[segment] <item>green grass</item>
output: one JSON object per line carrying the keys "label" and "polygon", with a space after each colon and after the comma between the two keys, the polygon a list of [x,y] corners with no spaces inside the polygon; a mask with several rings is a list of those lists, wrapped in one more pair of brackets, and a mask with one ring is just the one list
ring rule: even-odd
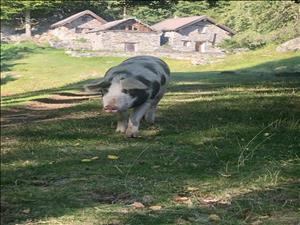
{"label": "green grass", "polygon": [[[222,63],[202,66],[193,66],[188,61],[166,60],[172,69],[172,81],[167,94],[160,104],[156,125],[142,124],[140,138],[128,139],[119,134],[114,133],[116,117],[102,112],[98,97],[78,102],[70,107],[62,108],[49,107],[42,110],[30,107],[33,101],[41,103],[57,92],[76,92],[87,82],[101,76],[106,69],[121,62],[123,58],[104,57],[100,58],[71,58],[62,51],[26,44],[17,46],[4,45],[1,57],[4,64],[1,77],[2,106],[1,153],[1,224],[197,224],[253,224],[290,225],[299,223],[299,169],[300,103],[299,92],[300,82],[299,53],[277,53],[271,48],[227,57]],[[135,209],[129,205],[136,201],[145,203],[145,209]],[[153,211],[148,208],[154,205],[163,206],[159,211]],[[18,119],[12,115],[27,115],[27,119]],[[109,154],[119,156],[116,160],[107,159]],[[177,196],[186,197],[186,201],[180,200]],[[81,160],[99,157],[87,162]]]}

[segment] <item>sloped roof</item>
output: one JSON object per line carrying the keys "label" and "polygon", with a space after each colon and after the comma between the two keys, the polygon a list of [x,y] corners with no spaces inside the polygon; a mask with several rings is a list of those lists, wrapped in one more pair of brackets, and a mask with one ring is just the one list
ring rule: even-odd
{"label": "sloped roof", "polygon": [[196,16],[177,18],[172,18],[164,20],[158,23],[151,26],[154,30],[161,31],[177,31],[180,29],[201,21],[207,21],[215,25],[228,32],[232,34],[235,34],[235,32],[228,27],[224,25],[220,24],[217,24],[216,21],[211,18],[207,16],[203,15],[204,16]]}
{"label": "sloped roof", "polygon": [[140,23],[145,26],[152,30],[152,31],[156,31],[153,28],[146,24],[133,17],[131,18],[129,18],[117,20],[106,23],[101,26],[102,27],[96,28],[89,32],[94,32],[108,30],[114,27],[130,20],[134,20],[139,23]]}
{"label": "sloped roof", "polygon": [[93,17],[99,21],[99,22],[103,23],[107,23],[107,21],[97,15],[93,12],[89,10],[85,10],[85,11],[80,12],[64,19],[55,23],[51,25],[51,28],[55,28],[61,26],[62,26],[75,20],[80,17],[85,15],[89,15]]}

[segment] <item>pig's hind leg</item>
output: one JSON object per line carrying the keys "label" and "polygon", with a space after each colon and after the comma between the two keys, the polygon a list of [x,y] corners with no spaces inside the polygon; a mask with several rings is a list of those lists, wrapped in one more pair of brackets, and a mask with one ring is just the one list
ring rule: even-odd
{"label": "pig's hind leg", "polygon": [[155,121],[155,115],[157,108],[157,106],[159,102],[162,98],[165,92],[165,91],[166,90],[162,89],[155,98],[151,104],[151,105],[147,112],[146,111],[145,118],[146,122],[153,124]]}

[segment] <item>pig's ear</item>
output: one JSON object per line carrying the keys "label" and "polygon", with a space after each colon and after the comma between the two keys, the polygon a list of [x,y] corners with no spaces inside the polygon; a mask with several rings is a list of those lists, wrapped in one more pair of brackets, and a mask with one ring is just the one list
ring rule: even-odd
{"label": "pig's ear", "polygon": [[148,87],[143,83],[133,78],[128,78],[121,80],[121,84],[123,88],[128,90],[133,89],[147,89]]}
{"label": "pig's ear", "polygon": [[95,83],[88,84],[84,86],[85,91],[90,92],[99,92],[104,89],[106,89],[112,84],[108,81],[103,79]]}

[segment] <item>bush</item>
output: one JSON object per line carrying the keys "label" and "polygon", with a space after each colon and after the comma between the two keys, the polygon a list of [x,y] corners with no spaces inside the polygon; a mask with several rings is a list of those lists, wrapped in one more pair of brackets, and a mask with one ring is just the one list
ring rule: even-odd
{"label": "bush", "polygon": [[248,31],[243,33],[235,35],[233,38],[224,40],[220,45],[221,48],[224,48],[230,50],[237,48],[247,48],[253,50],[259,48],[260,48],[266,45],[266,41],[263,35],[260,34],[256,32],[250,31]]}
{"label": "bush", "polygon": [[289,40],[297,37],[300,36],[300,24],[291,23],[286,26],[268,33],[262,34],[257,32],[251,31],[244,31],[246,32],[236,34],[233,38],[224,40],[220,45],[220,47],[228,50],[232,50],[238,48],[247,48],[251,50],[257,49],[265,46],[269,44],[279,44]]}

